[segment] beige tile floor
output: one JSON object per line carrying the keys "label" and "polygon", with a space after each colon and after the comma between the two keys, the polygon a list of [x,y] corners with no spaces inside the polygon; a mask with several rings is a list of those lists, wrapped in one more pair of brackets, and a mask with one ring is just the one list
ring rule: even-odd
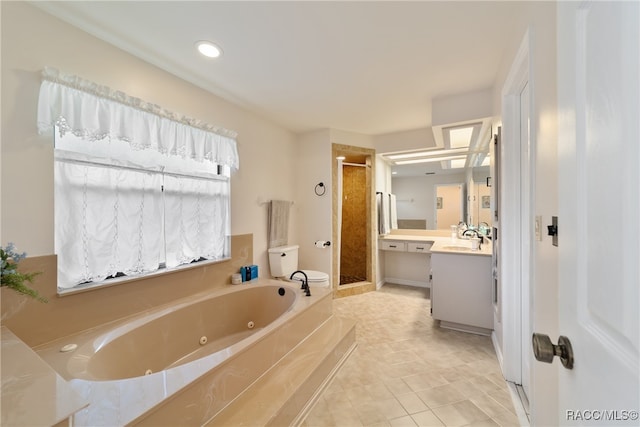
{"label": "beige tile floor", "polygon": [[334,312],[339,316],[357,320],[357,347],[319,399],[303,423],[304,427],[331,426],[520,426],[507,385],[504,381],[489,337],[478,336],[439,328],[429,315],[428,290],[387,284],[378,291],[334,300]]}

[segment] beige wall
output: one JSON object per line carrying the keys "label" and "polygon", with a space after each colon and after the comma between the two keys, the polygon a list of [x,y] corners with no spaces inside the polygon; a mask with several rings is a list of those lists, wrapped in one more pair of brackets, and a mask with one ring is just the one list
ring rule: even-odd
{"label": "beige wall", "polygon": [[[56,300],[55,293],[54,269],[53,164],[53,140],[51,135],[39,136],[36,129],[36,108],[40,83],[40,71],[47,65],[66,73],[74,74],[180,113],[238,132],[240,170],[233,173],[231,181],[232,201],[232,235],[253,234],[253,244],[232,249],[243,260],[252,260],[259,265],[261,276],[269,275],[266,236],[267,218],[266,205],[260,205],[258,201],[273,198],[295,200],[296,181],[300,171],[293,168],[297,154],[296,136],[287,130],[178,78],[53,17],[26,2],[1,2],[2,107],[1,138],[1,207],[0,244],[15,243],[19,250],[28,252],[29,256],[48,260],[42,264],[45,274],[39,278],[38,287],[54,301],[46,305],[25,304],[34,320],[33,329],[47,328],[52,318],[72,324],[84,322],[90,310],[81,315],[65,311],[76,305],[91,307],[101,301],[106,311],[100,318],[110,318],[109,310],[117,317],[127,312],[132,296],[123,290],[128,284]],[[155,284],[155,279],[144,280],[144,285],[135,284],[135,306],[141,307],[155,299],[161,293],[176,298],[203,289],[195,284],[185,286],[182,274],[175,293],[162,283]],[[20,327],[16,333],[30,344],[51,337],[49,331],[33,339],[21,335],[32,332]],[[291,215],[290,238],[297,241],[298,217],[295,209]],[[196,268],[188,277],[210,278],[212,268]],[[13,298],[7,298],[3,288],[3,313],[10,311]],[[40,312],[44,317],[38,322]]]}
{"label": "beige wall", "polygon": [[[331,190],[332,192],[330,129],[326,129],[305,134],[299,137],[298,148],[296,159],[289,167],[294,169],[297,192],[294,208],[300,218],[298,234],[299,238],[289,242],[299,244],[299,268],[321,271],[331,275],[332,270],[331,259],[333,247],[320,249],[313,246],[316,240],[332,241],[332,234],[331,211],[332,207]],[[320,196],[316,195],[315,188],[321,181],[324,185],[325,193]]]}
{"label": "beige wall", "polygon": [[[52,136],[38,136],[36,129],[36,109],[40,80],[40,72],[44,66],[51,66],[69,74],[74,74],[180,113],[238,132],[240,170],[232,174],[232,234],[254,233],[256,257],[261,263],[266,262],[266,207],[258,205],[259,197],[294,200],[296,170],[290,167],[296,154],[296,136],[289,131],[161,70],[67,24],[24,2],[2,2],[2,214],[1,235],[3,244],[11,240],[31,255],[53,254],[53,185]],[[290,232],[297,233],[295,212]]]}

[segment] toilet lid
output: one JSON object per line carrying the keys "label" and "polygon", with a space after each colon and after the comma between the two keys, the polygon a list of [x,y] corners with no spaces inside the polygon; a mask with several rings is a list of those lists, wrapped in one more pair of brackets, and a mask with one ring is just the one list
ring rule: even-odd
{"label": "toilet lid", "polygon": [[[308,281],[309,282],[321,282],[328,281],[329,277],[327,273],[311,270],[303,270],[306,275],[307,275]],[[304,277],[299,273],[294,275],[294,278],[300,280]]]}

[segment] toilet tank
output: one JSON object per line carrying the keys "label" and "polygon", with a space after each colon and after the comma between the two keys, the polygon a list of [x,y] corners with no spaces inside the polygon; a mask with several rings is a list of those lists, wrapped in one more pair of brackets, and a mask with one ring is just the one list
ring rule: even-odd
{"label": "toilet tank", "polygon": [[281,246],[268,249],[271,275],[273,277],[289,277],[292,273],[298,269],[298,245],[293,245],[289,246]]}

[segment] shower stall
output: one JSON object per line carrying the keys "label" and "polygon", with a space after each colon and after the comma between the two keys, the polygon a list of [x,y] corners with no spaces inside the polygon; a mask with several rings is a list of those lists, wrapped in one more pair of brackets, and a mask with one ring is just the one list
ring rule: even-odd
{"label": "shower stall", "polygon": [[337,296],[346,296],[375,290],[374,266],[375,260],[373,253],[375,238],[374,217],[375,219],[373,188],[373,161],[376,151],[369,149],[333,144],[333,157],[334,161],[333,172],[334,177],[333,202],[334,210],[333,230],[335,246],[333,264],[333,282],[339,284],[334,287]]}

